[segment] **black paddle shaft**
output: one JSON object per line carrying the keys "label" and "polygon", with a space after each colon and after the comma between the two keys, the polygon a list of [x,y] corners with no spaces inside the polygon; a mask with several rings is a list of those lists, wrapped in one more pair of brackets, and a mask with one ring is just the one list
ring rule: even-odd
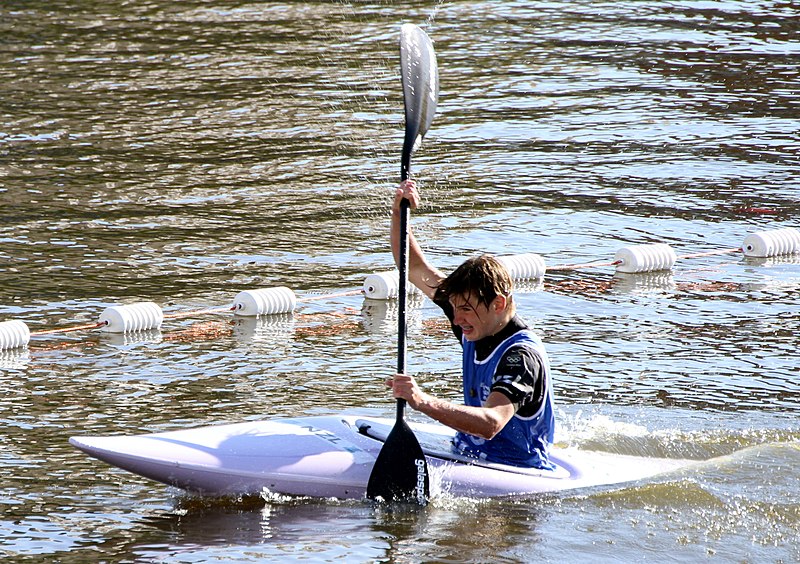
{"label": "black paddle shaft", "polygon": [[[398,316],[397,363],[397,373],[403,375],[406,371],[407,341],[407,301],[408,269],[409,257],[408,259],[409,236],[410,202],[405,198],[401,201],[400,210],[400,224],[399,261]],[[403,419],[406,402],[402,397],[397,399],[397,420],[399,421]]]}
{"label": "black paddle shaft", "polygon": [[[408,256],[409,240],[410,202],[405,197],[400,203],[400,231],[399,250],[398,325],[398,346],[397,373],[404,374],[406,370],[407,338],[407,297],[409,260]],[[416,99],[409,94],[406,98],[406,125],[403,148],[401,156],[401,182],[410,178],[410,171],[411,157],[421,128],[420,121],[423,116],[411,101]],[[397,407],[397,416],[398,420],[402,419],[406,401],[398,398]],[[410,81],[407,77],[404,81],[404,88],[409,90],[406,85]],[[414,79],[419,80],[419,76],[415,75]]]}

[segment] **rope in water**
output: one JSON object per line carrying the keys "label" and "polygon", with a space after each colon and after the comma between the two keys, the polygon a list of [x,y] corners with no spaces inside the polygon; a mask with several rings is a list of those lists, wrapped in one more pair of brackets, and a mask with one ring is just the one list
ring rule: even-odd
{"label": "rope in water", "polygon": [[[245,317],[292,313],[298,303],[360,295],[373,300],[389,300],[397,298],[399,285],[397,270],[367,275],[361,289],[298,298],[292,290],[286,287],[267,288],[241,291],[233,300],[233,305],[180,312],[164,313],[159,305],[148,301],[107,307],[101,314],[98,322],[32,332],[24,322],[18,320],[0,321],[0,350],[26,346],[32,337],[97,329],[111,333],[123,333],[160,328],[165,319],[182,319],[229,312]],[[613,260],[548,266],[541,255],[529,253],[496,257],[506,266],[513,280],[539,280],[548,272],[614,266],[619,273],[641,273],[671,270],[678,260],[736,253],[742,253],[747,257],[770,257],[800,253],[800,232],[795,227],[775,230],[757,232],[747,236],[741,247],[729,248],[679,255],[668,245],[660,243],[627,246],[618,250]]]}

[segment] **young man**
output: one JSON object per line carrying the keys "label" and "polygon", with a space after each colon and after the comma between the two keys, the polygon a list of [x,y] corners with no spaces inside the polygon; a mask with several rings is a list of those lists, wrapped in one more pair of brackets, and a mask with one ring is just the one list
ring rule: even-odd
{"label": "young man", "polygon": [[[464,406],[424,393],[411,375],[397,374],[385,383],[392,389],[394,397],[405,399],[411,407],[456,430],[454,445],[460,452],[489,461],[528,467],[552,469],[547,453],[553,441],[554,427],[553,397],[548,357],[540,340],[516,314],[512,294],[512,281],[505,267],[496,258],[486,255],[467,260],[447,277],[427,262],[414,236],[410,232],[408,251],[410,281],[445,311],[464,350],[462,359]],[[400,202],[406,197],[414,209],[420,201],[415,181],[403,181],[397,190],[392,212],[391,243],[394,258],[398,262],[400,238]]]}

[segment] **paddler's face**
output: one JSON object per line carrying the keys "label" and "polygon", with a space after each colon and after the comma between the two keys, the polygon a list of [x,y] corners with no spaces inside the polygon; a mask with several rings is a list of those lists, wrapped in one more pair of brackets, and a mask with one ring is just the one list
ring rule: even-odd
{"label": "paddler's face", "polygon": [[497,296],[493,302],[488,307],[470,295],[458,295],[450,297],[449,301],[454,311],[453,323],[461,328],[464,338],[470,341],[476,341],[496,333],[504,324],[503,316],[507,300],[506,296]]}

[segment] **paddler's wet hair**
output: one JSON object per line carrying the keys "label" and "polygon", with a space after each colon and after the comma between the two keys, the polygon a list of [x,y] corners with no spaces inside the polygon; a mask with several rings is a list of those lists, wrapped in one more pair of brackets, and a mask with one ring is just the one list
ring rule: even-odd
{"label": "paddler's wet hair", "polygon": [[512,306],[513,281],[506,267],[496,258],[490,255],[485,254],[478,257],[468,259],[441,282],[436,291],[434,299],[438,301],[448,301],[451,296],[469,296],[478,303],[482,303],[488,308],[498,295],[505,295]]}

